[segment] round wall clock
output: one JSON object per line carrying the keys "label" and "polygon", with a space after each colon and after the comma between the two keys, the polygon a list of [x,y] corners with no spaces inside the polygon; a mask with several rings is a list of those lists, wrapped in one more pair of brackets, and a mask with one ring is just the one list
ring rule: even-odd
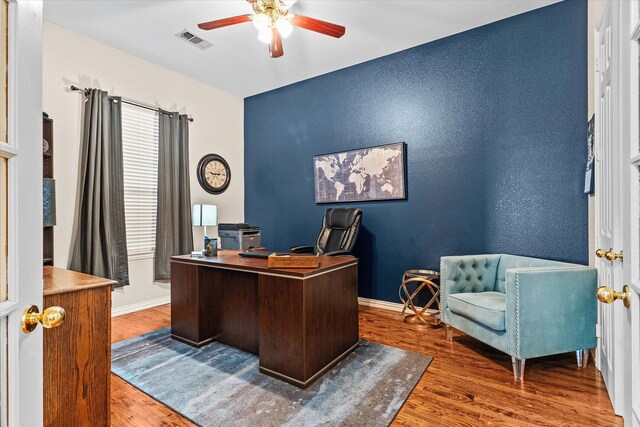
{"label": "round wall clock", "polygon": [[230,168],[227,162],[220,156],[216,154],[206,154],[199,162],[197,168],[197,177],[200,184],[205,191],[212,194],[220,194],[228,188],[230,182],[231,174]]}

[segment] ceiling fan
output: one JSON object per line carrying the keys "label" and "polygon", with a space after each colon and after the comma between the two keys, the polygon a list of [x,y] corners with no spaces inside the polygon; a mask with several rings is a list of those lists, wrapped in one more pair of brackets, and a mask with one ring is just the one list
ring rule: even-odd
{"label": "ceiling fan", "polygon": [[342,37],[345,33],[345,27],[302,15],[297,15],[289,12],[289,9],[297,0],[247,0],[252,6],[255,13],[231,17],[198,24],[199,29],[210,30],[251,21],[259,32],[258,39],[263,42],[269,44],[269,51],[271,58],[277,58],[283,56],[282,38],[287,38],[291,33],[294,26],[337,38]]}

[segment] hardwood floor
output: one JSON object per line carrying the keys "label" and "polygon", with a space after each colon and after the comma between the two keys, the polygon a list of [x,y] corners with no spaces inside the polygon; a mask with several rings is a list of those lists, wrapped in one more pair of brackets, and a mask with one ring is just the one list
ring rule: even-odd
{"label": "hardwood floor", "polygon": [[[577,425],[600,426],[623,425],[622,419],[614,415],[603,381],[592,363],[584,370],[577,367],[574,353],[535,359],[527,361],[524,384],[513,380],[510,357],[463,334],[457,332],[452,343],[445,341],[443,330],[403,324],[396,312],[360,307],[360,336],[368,340],[434,356],[433,362],[408,399],[392,425],[399,426],[474,426],[478,425],[539,426]],[[191,422],[136,389],[112,374],[111,382],[112,426],[194,426]],[[170,325],[170,306],[166,305],[112,318],[112,341],[116,342]]]}
{"label": "hardwood floor", "polygon": [[[191,422],[137,389],[115,375],[111,374],[111,420],[112,426],[142,427],[165,426],[196,426]],[[170,322],[170,305],[162,306],[112,318],[112,343],[124,340],[155,330],[168,326]]]}

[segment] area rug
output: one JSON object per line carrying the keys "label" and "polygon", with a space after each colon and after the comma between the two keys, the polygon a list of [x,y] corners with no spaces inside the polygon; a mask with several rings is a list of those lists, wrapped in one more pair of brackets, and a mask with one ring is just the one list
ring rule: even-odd
{"label": "area rug", "polygon": [[432,361],[431,357],[363,340],[353,352],[308,388],[304,390],[260,373],[257,356],[223,344],[215,342],[198,349],[171,339],[169,327],[112,345],[112,372],[145,393],[201,426],[337,426],[386,426],[390,424]]}

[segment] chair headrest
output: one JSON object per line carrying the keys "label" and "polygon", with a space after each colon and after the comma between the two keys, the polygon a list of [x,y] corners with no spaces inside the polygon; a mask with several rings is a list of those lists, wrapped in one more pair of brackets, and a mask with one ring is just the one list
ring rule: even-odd
{"label": "chair headrest", "polygon": [[325,216],[325,223],[327,227],[334,228],[340,228],[347,229],[353,226],[356,220],[360,217],[361,213],[360,209],[354,208],[332,208],[327,210]]}

